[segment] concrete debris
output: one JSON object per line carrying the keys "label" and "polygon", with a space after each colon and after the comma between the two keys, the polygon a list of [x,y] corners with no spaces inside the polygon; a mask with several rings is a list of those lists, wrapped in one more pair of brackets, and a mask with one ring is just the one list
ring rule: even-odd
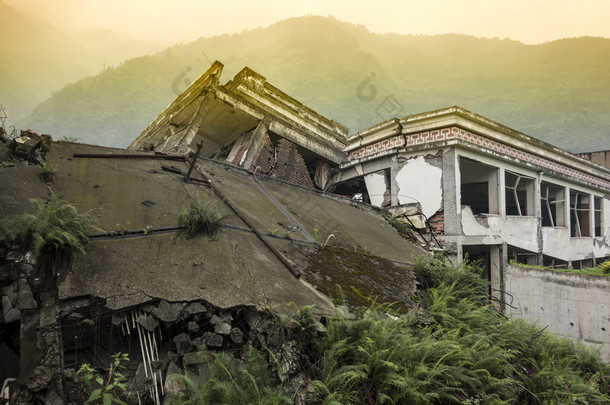
{"label": "concrete debris", "polygon": [[3,323],[11,323],[20,320],[20,311],[16,308],[14,308],[9,297],[5,295],[2,298],[2,305]]}
{"label": "concrete debris", "polygon": [[222,322],[215,325],[215,333],[223,335],[228,335],[231,331],[231,326],[230,324],[225,322]]}
{"label": "concrete debris", "polygon": [[185,356],[183,355],[192,351],[196,348],[190,338],[188,334],[184,333],[175,336],[173,339],[176,349],[178,356]]}
{"label": "concrete debris", "polygon": [[195,322],[191,321],[190,323],[189,321],[187,327],[189,332],[197,332],[199,329],[199,325]]}
{"label": "concrete debris", "polygon": [[203,305],[199,303],[189,303],[185,308],[183,314],[188,316],[193,315],[204,313],[208,311],[208,309]]}
{"label": "concrete debris", "polygon": [[136,318],[136,322],[146,329],[147,330],[152,332],[153,331],[158,327],[159,323],[158,321],[151,317],[146,315],[141,315]]}
{"label": "concrete debris", "polygon": [[169,303],[166,301],[162,300],[159,304],[157,308],[152,311],[152,314],[159,320],[165,322],[173,322],[177,320],[185,305],[184,303]]}
{"label": "concrete debris", "polygon": [[179,396],[182,392],[186,391],[186,384],[181,380],[171,376],[174,375],[182,375],[183,373],[181,369],[174,363],[171,361],[167,369],[166,376],[163,388],[167,398],[171,398]]}
{"label": "concrete debris", "polygon": [[238,328],[232,328],[229,334],[230,339],[234,342],[234,343],[239,345],[243,343],[244,336],[242,330]]}
{"label": "concrete debris", "polygon": [[206,332],[202,337],[203,344],[204,344],[209,347],[221,347],[223,343],[223,338],[222,336],[212,332]]}
{"label": "concrete debris", "polygon": [[20,136],[12,141],[10,145],[11,150],[15,155],[31,162],[38,163],[42,163],[42,157],[41,152],[45,152],[44,149],[45,145],[50,145],[51,141],[50,135],[40,135],[33,131],[29,130],[21,131]]}
{"label": "concrete debris", "polygon": [[289,377],[296,375],[300,371],[299,356],[299,346],[296,341],[291,341],[285,343],[281,346],[278,358],[280,367],[279,377],[282,382],[286,381]]}

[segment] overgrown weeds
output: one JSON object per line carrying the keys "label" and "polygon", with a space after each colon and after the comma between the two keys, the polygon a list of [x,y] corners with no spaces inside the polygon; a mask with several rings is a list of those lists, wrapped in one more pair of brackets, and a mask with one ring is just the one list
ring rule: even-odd
{"label": "overgrown weeds", "polygon": [[219,204],[207,196],[200,194],[194,196],[189,195],[189,200],[186,206],[184,206],[179,216],[179,225],[183,227],[189,237],[194,237],[198,235],[205,235],[212,237],[220,230],[222,223],[229,215],[222,215]]}

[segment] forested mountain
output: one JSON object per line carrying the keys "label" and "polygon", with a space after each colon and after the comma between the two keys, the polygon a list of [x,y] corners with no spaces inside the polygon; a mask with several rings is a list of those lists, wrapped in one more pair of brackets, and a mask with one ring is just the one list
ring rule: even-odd
{"label": "forested mountain", "polygon": [[155,51],[155,45],[127,38],[111,31],[99,29],[91,29],[76,35],[68,34],[61,29],[30,15],[24,15],[0,0],[0,102],[6,109],[11,123],[30,114],[35,106],[49,97],[54,90],[60,89],[68,83],[101,71],[105,65],[119,64],[129,57]]}
{"label": "forested mountain", "polygon": [[348,126],[351,132],[363,129],[393,115],[402,116],[457,105],[530,135],[574,152],[590,150],[610,149],[609,133],[610,123],[610,39],[586,37],[560,40],[538,45],[527,45],[506,39],[482,39],[461,35],[419,36],[371,33],[364,28],[330,18],[310,16],[284,20],[269,27],[197,40],[188,44],[177,45],[152,55],[131,59],[116,67],[66,86],[36,108],[19,126],[54,135],[78,138],[83,142],[126,147],[183,89],[209,66],[211,60],[219,60],[225,64],[222,82],[227,81],[244,66],[248,66],[267,78],[269,82],[319,112]]}

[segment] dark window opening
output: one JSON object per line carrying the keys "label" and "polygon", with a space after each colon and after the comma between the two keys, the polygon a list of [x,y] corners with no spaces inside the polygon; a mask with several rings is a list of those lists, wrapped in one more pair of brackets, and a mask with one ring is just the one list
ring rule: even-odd
{"label": "dark window opening", "polygon": [[511,216],[530,216],[534,215],[534,210],[532,198],[534,193],[534,179],[529,177],[522,176],[518,174],[507,171],[505,173],[505,201],[506,215]]}
{"label": "dark window opening", "polygon": [[464,158],[460,158],[460,191],[461,205],[469,206],[474,214],[498,214],[498,169],[470,159]]}
{"label": "dark window opening", "polygon": [[589,217],[590,211],[590,195],[573,190],[570,190],[570,228],[572,237],[590,237],[590,221]]}
{"label": "dark window opening", "polygon": [[564,211],[565,207],[565,189],[561,187],[544,182],[541,182],[541,204],[542,226],[549,227],[561,227],[565,226],[565,215]]}

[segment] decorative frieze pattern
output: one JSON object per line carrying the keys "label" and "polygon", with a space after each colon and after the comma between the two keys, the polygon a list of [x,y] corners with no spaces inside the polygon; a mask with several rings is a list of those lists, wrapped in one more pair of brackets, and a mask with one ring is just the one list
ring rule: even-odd
{"label": "decorative frieze pattern", "polygon": [[404,136],[400,135],[385,139],[358,149],[350,153],[347,160],[350,161],[373,155],[393,148],[417,146],[450,140],[457,139],[482,147],[490,151],[508,156],[519,160],[587,183],[596,185],[610,190],[610,181],[600,178],[567,166],[499,142],[457,127],[451,127],[417,133]]}

